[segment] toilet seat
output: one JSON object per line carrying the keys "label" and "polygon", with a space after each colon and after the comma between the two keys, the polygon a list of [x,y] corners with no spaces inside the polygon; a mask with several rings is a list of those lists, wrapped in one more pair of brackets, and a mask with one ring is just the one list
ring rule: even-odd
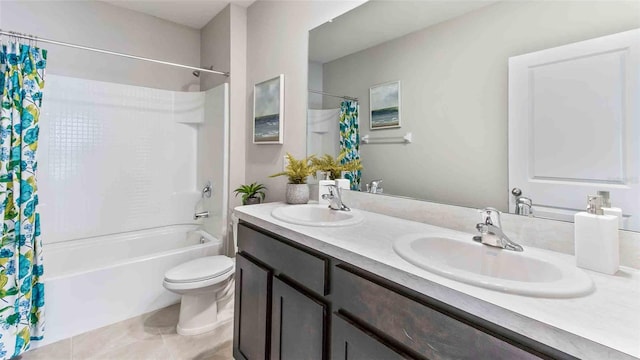
{"label": "toilet seat", "polygon": [[231,258],[221,255],[211,256],[195,259],[175,267],[166,272],[164,279],[164,284],[167,289],[178,290],[196,289],[217,284],[229,278],[234,272],[234,262]]}

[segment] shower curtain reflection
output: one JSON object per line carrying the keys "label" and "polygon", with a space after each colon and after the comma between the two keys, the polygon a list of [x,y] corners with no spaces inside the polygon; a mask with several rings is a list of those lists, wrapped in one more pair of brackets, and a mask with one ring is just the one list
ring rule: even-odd
{"label": "shower curtain reflection", "polygon": [[30,340],[41,340],[44,332],[44,298],[42,242],[40,238],[40,223],[36,175],[37,165],[36,155],[38,144],[40,107],[42,102],[47,51],[15,42],[10,42],[0,50],[0,89],[2,93],[0,115],[0,218],[3,222],[0,258],[0,357],[6,359],[20,355],[30,347]]}

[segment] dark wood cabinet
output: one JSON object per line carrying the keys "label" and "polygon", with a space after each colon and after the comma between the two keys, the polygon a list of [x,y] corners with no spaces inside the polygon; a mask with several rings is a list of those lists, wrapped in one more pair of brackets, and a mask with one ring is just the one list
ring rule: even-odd
{"label": "dark wood cabinet", "polygon": [[372,333],[365,330],[346,318],[338,314],[334,314],[332,318],[332,359],[339,360],[394,360],[411,359],[411,357],[394,349],[387,343]]}
{"label": "dark wood cabinet", "polygon": [[250,360],[277,359],[282,360],[316,360],[327,359],[328,307],[322,296],[327,292],[326,280],[329,264],[327,259],[291,245],[244,225],[239,225],[239,251],[236,258],[236,285],[234,347],[233,351],[235,359]]}
{"label": "dark wood cabinet", "polygon": [[548,346],[390,281],[252,225],[242,222],[239,226],[236,284],[234,358],[245,360],[271,359],[286,360],[378,360],[415,359],[423,360],[472,359],[575,359],[570,356]]}
{"label": "dark wood cabinet", "polygon": [[326,305],[304,294],[299,290],[275,277],[273,281],[271,343],[271,359],[292,360],[304,360],[325,359]]}
{"label": "dark wood cabinet", "polygon": [[268,330],[270,322],[270,313],[271,299],[270,295],[272,278],[271,271],[260,266],[241,254],[236,255],[236,276],[234,334],[234,357],[238,359],[249,360],[267,359],[269,342],[268,335]]}

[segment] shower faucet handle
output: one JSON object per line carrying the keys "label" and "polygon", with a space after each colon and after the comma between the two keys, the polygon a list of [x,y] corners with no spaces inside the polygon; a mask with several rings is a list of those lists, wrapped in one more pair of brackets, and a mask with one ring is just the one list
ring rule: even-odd
{"label": "shower faucet handle", "polygon": [[201,192],[202,194],[202,198],[206,197],[207,198],[211,198],[213,189],[210,181],[207,181]]}

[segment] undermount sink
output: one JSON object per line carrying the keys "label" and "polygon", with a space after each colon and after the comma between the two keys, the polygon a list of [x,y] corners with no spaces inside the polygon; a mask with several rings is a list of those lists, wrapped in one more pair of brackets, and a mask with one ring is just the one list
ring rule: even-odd
{"label": "undermount sink", "polygon": [[345,211],[335,210],[329,209],[327,205],[306,204],[304,205],[289,205],[276,208],[272,212],[273,217],[279,220],[294,224],[300,225],[324,227],[334,227],[354,225],[360,223],[364,218],[362,214],[357,210]]}
{"label": "undermount sink", "polygon": [[435,235],[414,234],[405,236],[395,241],[393,245],[394,251],[404,259],[417,266],[434,273],[459,281],[474,285],[504,292],[530,296],[562,298],[583,296],[593,291],[593,282],[587,274],[573,265],[556,259],[543,250],[525,248],[524,252],[518,252],[491,247],[472,241],[471,235],[458,237],[447,234]]}

